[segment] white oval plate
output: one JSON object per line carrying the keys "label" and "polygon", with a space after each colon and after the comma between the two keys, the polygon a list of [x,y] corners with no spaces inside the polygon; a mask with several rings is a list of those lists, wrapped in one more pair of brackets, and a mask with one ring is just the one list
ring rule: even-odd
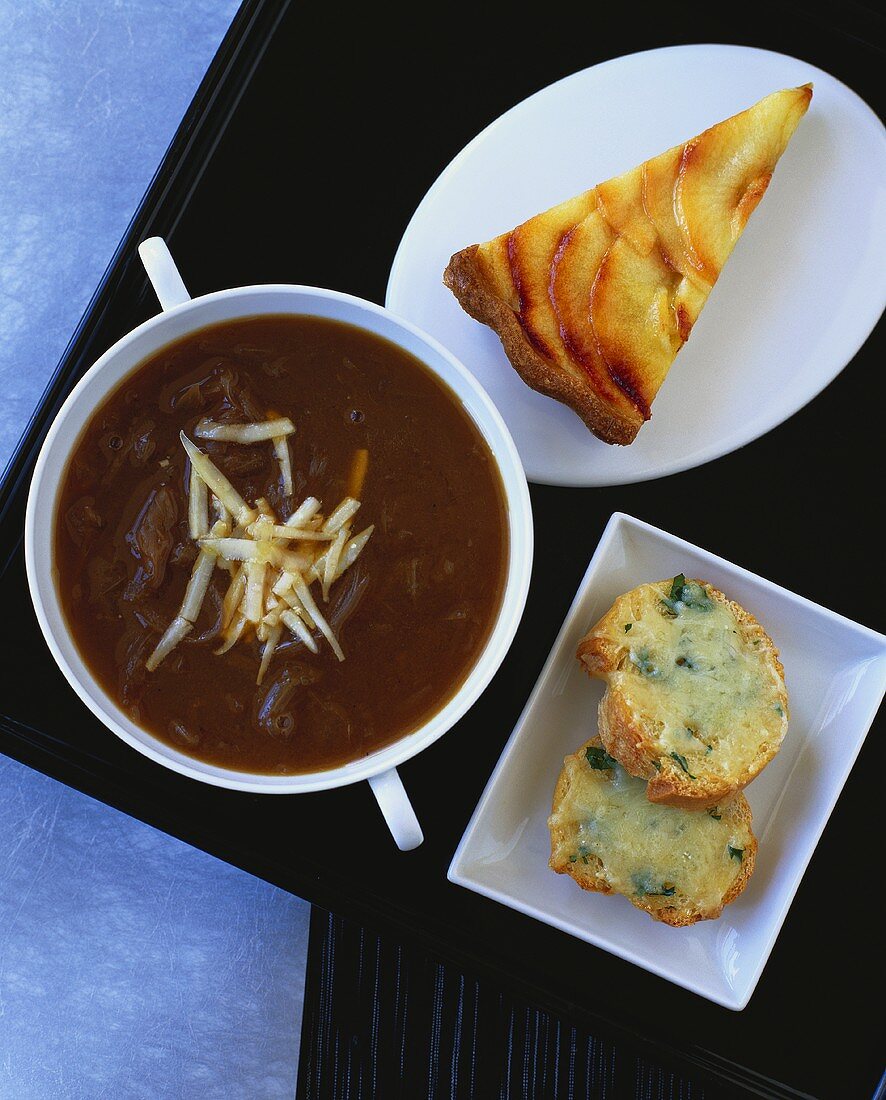
{"label": "white oval plate", "polygon": [[[754,440],[792,415],[830,383],[862,346],[886,306],[886,132],[876,115],[855,93],[827,73],[794,57],[747,47],[699,44],[658,49],[618,58],[571,75],[527,98],[481,132],[445,169],[416,209],[395,255],[385,305],[441,340],[478,378],[508,422],[530,481],[557,485],[596,486],[637,482],[698,466]],[[607,446],[592,436],[574,412],[526,386],[507,361],[496,334],[464,313],[441,279],[452,253],[506,231],[529,217],[692,136],[776,90],[813,81],[813,101],[780,162],[767,193],[752,218],[654,404],[652,417],[629,448]]]}

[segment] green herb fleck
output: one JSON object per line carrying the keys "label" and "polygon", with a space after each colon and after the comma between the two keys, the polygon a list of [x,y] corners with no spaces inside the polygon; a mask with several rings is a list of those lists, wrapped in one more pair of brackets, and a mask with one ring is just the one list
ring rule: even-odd
{"label": "green herb fleck", "polygon": [[774,710],[779,716],[784,717],[784,711],[780,704],[775,704],[773,707]]}
{"label": "green herb fleck", "polygon": [[755,647],[760,645],[761,641],[760,639],[756,639],[752,642]]}
{"label": "green herb fleck", "polygon": [[721,820],[722,816],[719,811],[719,807],[713,806],[715,807],[709,807],[706,811],[711,818],[718,821]]}
{"label": "green herb fleck", "polygon": [[610,770],[615,766],[616,760],[611,756],[600,746],[589,746],[585,753],[587,761],[591,768],[595,770]]}
{"label": "green herb fleck", "polygon": [[705,745],[706,750],[706,754],[710,754],[713,750],[713,746],[710,744],[703,741],[700,736],[697,729],[687,726],[684,727],[686,736],[693,738]]}
{"label": "green herb fleck", "polygon": [[678,615],[683,608],[690,608],[700,611],[710,611],[713,607],[713,603],[703,586],[692,581],[687,582],[683,573],[673,578],[670,594],[660,602],[672,616]]}
{"label": "green herb fleck", "polygon": [[675,752],[671,752],[670,755],[679,765],[684,772],[690,777],[688,778],[695,780],[696,778],[690,771],[685,757]]}
{"label": "green herb fleck", "polygon": [[626,633],[630,631],[632,629],[633,623],[628,623],[624,625],[624,632]]}
{"label": "green herb fleck", "polygon": [[739,848],[734,847],[731,845],[727,845],[728,851],[731,858],[736,858],[741,862],[743,858],[743,854],[744,850]]}
{"label": "green herb fleck", "polygon": [[577,861],[578,857],[576,854],[571,854],[569,857],[569,863],[573,863]]}
{"label": "green herb fleck", "polygon": [[661,672],[654,662],[647,648],[645,647],[635,651],[631,649],[630,656],[631,662],[635,665],[642,674],[650,678],[656,678],[660,676]]}
{"label": "green herb fleck", "polygon": [[637,896],[673,896],[676,888],[674,884],[657,882],[649,872],[639,872],[630,876]]}
{"label": "green herb fleck", "polygon": [[691,582],[684,585],[681,596],[681,602],[686,606],[699,611],[709,611],[714,607],[713,602],[709,597],[706,590],[702,585]]}
{"label": "green herb fleck", "polygon": [[651,761],[653,765],[656,770],[659,771],[661,770],[661,763],[659,760],[655,759]]}

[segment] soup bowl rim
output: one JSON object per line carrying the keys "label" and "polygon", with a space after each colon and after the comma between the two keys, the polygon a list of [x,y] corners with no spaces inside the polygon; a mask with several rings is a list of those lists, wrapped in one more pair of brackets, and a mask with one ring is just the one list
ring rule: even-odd
{"label": "soup bowl rim", "polygon": [[[348,293],[304,284],[268,283],[233,287],[201,295],[154,315],[123,335],[87,369],[54,417],[37,458],[27,500],[24,535],[26,571],[33,606],[47,645],[70,686],[104,726],[147,758],[182,775],[223,788],[253,793],[304,793],[343,786],[382,775],[424,750],[450,730],[469,710],[485,690],[507,654],[523,613],[528,593],[534,548],[531,502],[522,463],[507,426],[484,388],[464,365],[435,338],[385,307]],[[248,772],[209,764],[176,749],[136,723],[100,684],[80,654],[62,608],[56,582],[53,545],[56,510],[66,465],[94,409],[149,357],[188,334],[229,321],[281,314],[322,317],[343,322],[385,338],[418,359],[434,376],[446,384],[467,411],[492,452],[504,490],[509,541],[507,570],[499,609],[483,647],[454,694],[417,729],[359,759],[332,768],[287,775]],[[239,306],[261,296],[280,304],[236,312]],[[221,304],[223,315],[209,321],[199,318]],[[146,342],[151,350],[135,351]],[[302,308],[291,308],[300,299]]]}

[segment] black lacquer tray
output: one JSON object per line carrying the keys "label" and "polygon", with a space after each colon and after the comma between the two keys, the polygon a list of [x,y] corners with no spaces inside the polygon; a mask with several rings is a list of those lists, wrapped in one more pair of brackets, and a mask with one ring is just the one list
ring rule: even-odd
{"label": "black lacquer tray", "polygon": [[725,42],[762,46],[801,57],[839,77],[877,109],[884,61],[883,21],[871,8],[844,2],[823,20],[798,5],[742,5],[721,16],[688,4],[602,15],[595,5],[549,7],[529,26],[514,7],[444,6],[409,17],[387,7],[249,3],[242,7],[74,337],[6,474],[0,493],[0,561],[7,629],[0,699],[1,751],[311,901],[429,952],[595,1031],[627,1036],[710,1081],[709,1095],[865,1097],[874,1093],[884,1054],[876,1005],[883,972],[880,834],[882,714],[874,725],[823,835],[756,991],[745,1011],[732,1013],[595,948],[447,882],[449,860],[543,662],[609,515],[619,509],[681,535],[863,624],[884,629],[881,547],[884,329],[882,323],[845,371],[802,411],[760,440],[696,470],[642,484],[604,489],[532,488],[537,544],[532,592],[514,645],[486,694],[453,731],[400,770],[426,832],[425,844],[410,854],[396,851],[366,783],[313,796],[263,797],[224,791],[178,777],[130,750],[95,720],[64,682],[43,642],[28,599],[21,540],[26,493],[36,453],[53,415],[79,376],[112,342],[158,309],[135,252],[139,240],[156,233],[166,237],[192,294],[261,281],[320,284],[382,302],[391,261],[412,212],[441,169],[474,134],[524,96],[571,72],[624,53],[682,42]]}

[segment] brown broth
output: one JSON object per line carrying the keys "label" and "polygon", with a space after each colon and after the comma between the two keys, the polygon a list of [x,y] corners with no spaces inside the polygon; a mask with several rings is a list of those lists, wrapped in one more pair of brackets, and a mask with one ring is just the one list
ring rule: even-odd
{"label": "brown broth", "polygon": [[[137,724],[181,751],[216,765],[247,772],[288,774],[326,769],[366,755],[419,727],[452,697],[483,650],[501,604],[508,559],[506,506],[499,473],[485,440],[454,394],[414,357],[381,338],[340,322],[280,315],[213,325],[165,348],[139,366],[94,413],[69,462],[58,500],[54,537],[58,590],[71,635],[95,678]],[[347,659],[340,663],[319,635],[316,656],[287,632],[260,687],[255,684],[262,648],[254,635],[217,656],[219,605],[230,578],[218,568],[193,632],[151,673],[144,663],[181,604],[196,550],[188,532],[188,464],[178,437],[181,428],[191,437],[199,419],[261,420],[271,413],[290,417],[297,428],[290,441],[295,492],[286,500],[272,446],[197,441],[249,503],[264,495],[281,519],[308,495],[318,496],[327,515],[346,494],[355,450],[366,447],[370,458],[353,532],[374,523],[375,532],[357,562],[332,587],[328,604],[320,604],[338,636]]]}

